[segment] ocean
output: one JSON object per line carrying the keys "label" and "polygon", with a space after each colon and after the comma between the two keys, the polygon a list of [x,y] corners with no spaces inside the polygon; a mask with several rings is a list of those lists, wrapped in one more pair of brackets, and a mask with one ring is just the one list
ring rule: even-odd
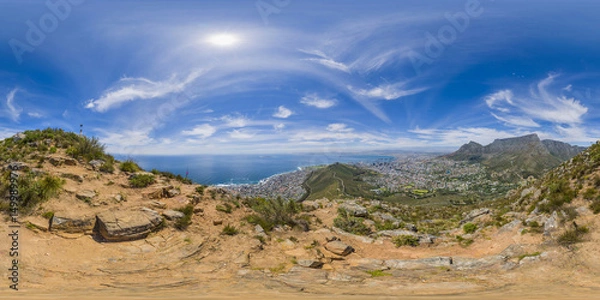
{"label": "ocean", "polygon": [[[229,184],[255,184],[261,180],[277,174],[295,171],[302,167],[331,164],[336,162],[345,163],[389,161],[395,159],[390,156],[346,154],[303,154],[301,155],[199,155],[177,156],[139,156],[129,157],[146,170],[157,169],[161,171],[166,171],[185,176],[187,171],[190,179],[196,183],[208,185]],[[120,161],[129,158],[116,156]]]}

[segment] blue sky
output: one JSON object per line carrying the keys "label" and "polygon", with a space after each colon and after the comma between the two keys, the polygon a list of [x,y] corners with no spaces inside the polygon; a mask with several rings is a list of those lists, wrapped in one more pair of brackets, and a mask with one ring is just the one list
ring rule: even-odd
{"label": "blue sky", "polygon": [[0,34],[0,137],[7,137],[21,130],[56,127],[77,132],[81,123],[87,136],[98,136],[111,152],[123,154],[200,154],[355,151],[382,149],[450,150],[472,140],[485,144],[499,138],[535,133],[541,136],[586,146],[600,137],[600,35],[600,1],[495,1],[491,0],[429,1],[360,1],[264,0],[190,1],[0,0],[1,29]]}

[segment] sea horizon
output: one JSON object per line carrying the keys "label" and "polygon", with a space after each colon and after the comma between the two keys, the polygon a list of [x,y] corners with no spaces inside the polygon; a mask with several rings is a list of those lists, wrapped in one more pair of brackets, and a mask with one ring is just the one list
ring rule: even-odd
{"label": "sea horizon", "polygon": [[307,167],[332,164],[337,162],[342,163],[366,163],[380,161],[390,161],[395,158],[390,155],[345,153],[316,154],[268,154],[264,155],[256,154],[232,155],[227,154],[205,155],[179,155],[175,156],[157,155],[138,155],[134,156],[114,155],[117,159],[122,160],[131,159],[147,171],[154,169],[165,171],[191,179],[194,183],[208,185],[228,185],[255,184],[272,176],[295,171]]}

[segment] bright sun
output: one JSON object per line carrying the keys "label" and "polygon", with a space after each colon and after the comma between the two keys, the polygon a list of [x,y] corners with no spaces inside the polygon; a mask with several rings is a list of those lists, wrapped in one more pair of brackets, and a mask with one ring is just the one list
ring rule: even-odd
{"label": "bright sun", "polygon": [[235,35],[229,34],[217,34],[213,35],[208,38],[208,42],[216,46],[225,47],[233,46],[234,45],[239,42],[239,40]]}

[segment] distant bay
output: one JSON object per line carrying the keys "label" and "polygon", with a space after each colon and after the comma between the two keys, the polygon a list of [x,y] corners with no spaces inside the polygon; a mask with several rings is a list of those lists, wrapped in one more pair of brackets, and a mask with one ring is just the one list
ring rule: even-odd
{"label": "distant bay", "polygon": [[[303,154],[299,155],[198,155],[176,156],[138,156],[130,157],[143,168],[148,171],[155,169],[185,176],[187,171],[188,177],[196,183],[208,185],[229,184],[255,184],[261,180],[277,174],[294,171],[307,166],[326,165],[337,162],[346,163],[390,161],[395,159],[391,156],[348,154]],[[123,160],[128,158],[116,155],[117,159]]]}

